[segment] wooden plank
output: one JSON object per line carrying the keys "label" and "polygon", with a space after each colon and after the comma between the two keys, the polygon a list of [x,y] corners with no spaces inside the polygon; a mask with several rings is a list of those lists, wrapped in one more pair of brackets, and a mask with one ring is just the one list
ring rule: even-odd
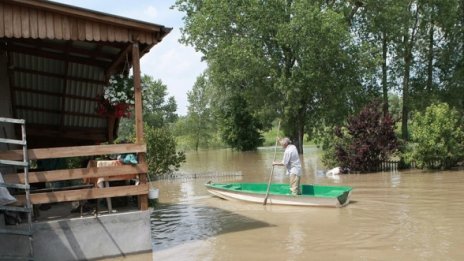
{"label": "wooden plank", "polygon": [[22,38],[30,38],[30,21],[29,23],[30,18],[29,11],[28,9],[23,7],[21,10],[20,16],[21,24]]}
{"label": "wooden plank", "polygon": [[124,37],[124,29],[120,28],[115,28],[115,39],[116,37],[115,41],[120,42],[128,42],[128,39]]}
{"label": "wooden plank", "polygon": [[55,38],[54,27],[54,22],[53,13],[49,12],[48,11],[45,15],[46,23],[46,37],[50,39],[54,39]]}
{"label": "wooden plank", "polygon": [[133,75],[134,87],[135,95],[134,93],[135,107],[135,115],[136,143],[142,145],[144,137],[143,129],[142,106],[142,100],[141,77],[140,63],[139,50],[139,45],[136,43],[132,43],[132,55]]}
{"label": "wooden plank", "polygon": [[[51,171],[47,171],[29,172],[29,183],[48,182],[68,180],[79,179],[89,179],[102,177],[119,176],[135,174],[143,174],[148,172],[148,167],[146,163],[143,163],[132,166],[133,165],[126,165],[110,167],[101,167],[99,168],[95,167],[71,169],[55,170]],[[3,176],[5,183],[24,183],[24,173],[12,173],[10,174],[4,174]]]}
{"label": "wooden plank", "polygon": [[85,21],[85,40],[90,41],[94,40],[93,39],[93,32],[92,23],[88,21]]}
{"label": "wooden plank", "polygon": [[118,58],[113,61],[113,62],[108,68],[105,73],[107,75],[111,75],[115,72],[117,67],[122,63],[125,61],[126,57],[131,50],[132,50],[132,46],[130,43],[123,51],[118,54]]}
{"label": "wooden plank", "polygon": [[122,28],[122,41],[125,42],[131,42],[131,37],[130,30],[126,29],[127,28]]}
{"label": "wooden plank", "polygon": [[37,10],[33,9],[32,8],[29,12],[30,18],[29,16],[30,30],[30,37],[34,39],[36,39],[38,36],[38,15]]}
{"label": "wooden plank", "polygon": [[94,59],[90,59],[83,57],[71,56],[73,57],[63,55],[58,53],[45,50],[40,50],[33,48],[25,47],[21,45],[13,43],[9,45],[4,48],[12,52],[28,54],[35,56],[44,57],[50,59],[61,61],[70,62],[98,67],[102,69],[107,68],[108,64],[107,62],[101,61]]}
{"label": "wooden plank", "polygon": [[100,40],[106,42],[108,39],[108,26],[104,24],[100,24]]}
{"label": "wooden plank", "polygon": [[64,40],[70,40],[71,38],[71,34],[69,22],[69,18],[65,16],[62,16],[62,31],[63,35],[62,36]]}
{"label": "wooden plank", "polygon": [[151,34],[152,36],[152,43],[150,44],[154,44],[153,45],[158,43],[158,39],[157,34],[153,33]]}
{"label": "wooden plank", "polygon": [[53,17],[54,23],[54,33],[55,39],[57,39],[62,40],[63,38],[62,18],[62,17],[63,16],[56,14],[55,13]]}
{"label": "wooden plank", "polygon": [[21,10],[18,6],[14,6],[12,7],[13,19],[13,36],[17,38],[21,38],[22,37],[21,24]]}
{"label": "wooden plank", "polygon": [[5,4],[4,7],[4,29],[5,33],[4,33],[6,37],[11,38],[13,35],[13,13],[11,5]]}
{"label": "wooden plank", "polygon": [[[32,204],[41,204],[59,202],[78,201],[83,200],[103,198],[116,197],[128,196],[143,195],[147,195],[149,190],[149,184],[142,184],[137,186],[133,185],[127,186],[122,186],[112,187],[71,190],[50,192],[42,193],[32,193],[30,196]],[[18,205],[22,204],[25,200],[24,195],[17,195],[16,198],[18,201],[13,205]]]}
{"label": "wooden plank", "polygon": [[115,34],[114,27],[110,25],[109,27],[108,25],[108,31],[107,29],[108,37],[108,41],[113,42],[114,42],[115,38]]}
{"label": "wooden plank", "polygon": [[147,39],[147,34],[143,32],[139,32],[138,41],[140,43],[146,43]]}
{"label": "wooden plank", "polygon": [[95,23],[92,23],[93,36],[93,40],[96,41],[100,41],[101,37],[100,36],[100,27],[99,23],[93,22]]}
{"label": "wooden plank", "polygon": [[4,37],[5,30],[4,23],[4,7],[3,3],[0,3],[0,37]]}
{"label": "wooden plank", "polygon": [[81,19],[77,19],[78,27],[78,40],[85,41],[86,39],[86,26],[85,21]]}
{"label": "wooden plank", "polygon": [[78,26],[78,24],[77,19],[69,17],[68,16],[69,21],[70,33],[70,39],[74,41],[79,39]]}
{"label": "wooden plank", "polygon": [[126,18],[89,10],[59,5],[50,1],[46,1],[16,0],[7,0],[14,4],[18,4],[23,6],[27,6],[44,10],[51,10],[56,13],[60,13],[67,16],[81,17],[87,20],[100,22],[128,28],[135,28],[141,30],[156,31],[160,31],[161,29],[159,25],[154,24],[146,22],[134,20],[135,19]]}
{"label": "wooden plank", "polygon": [[[95,80],[87,78],[68,76],[57,73],[53,73],[47,72],[43,70],[35,70],[27,69],[17,66],[12,69],[13,72],[18,72],[35,75],[44,76],[55,78],[64,79],[68,80],[88,83],[100,85],[105,85],[106,82],[99,80]],[[77,99],[83,99],[91,101],[96,101],[96,98],[91,98],[86,96],[70,95],[66,95],[63,97],[69,97]],[[48,48],[56,50],[61,50],[64,52],[68,51],[69,52],[73,52],[74,49],[72,48],[65,49],[63,48],[61,49],[57,47],[53,47],[51,44]],[[34,89],[30,88],[19,87],[15,86],[15,89],[20,89],[24,91],[28,91],[34,92]],[[52,93],[54,92],[41,91],[35,90],[36,93]],[[63,96],[60,92],[58,95]],[[86,52],[80,52],[84,54]],[[78,51],[74,51],[76,53]],[[90,56],[90,51],[89,54]]]}
{"label": "wooden plank", "polygon": [[47,33],[46,26],[47,25],[46,20],[46,16],[44,11],[39,10],[38,13],[38,38],[42,39],[46,38]]}
{"label": "wooden plank", "polygon": [[120,40],[120,32],[119,28],[115,27],[113,28],[114,34],[114,40],[115,42],[119,42]]}
{"label": "wooden plank", "polygon": [[[138,206],[140,210],[147,210],[148,208],[148,197],[143,195],[139,195],[141,196],[138,196]],[[139,177],[139,185],[143,185],[148,184],[148,172],[147,174],[141,175]],[[146,157],[145,153],[141,153],[138,158],[140,164],[141,163],[146,163]]]}
{"label": "wooden plank", "polygon": [[[113,144],[109,145],[98,145],[84,146],[62,147],[52,148],[30,149],[28,151],[28,155],[30,160],[57,158],[75,157],[82,156],[91,156],[111,154],[130,153],[139,153],[146,152],[146,144]],[[0,159],[11,160],[22,160],[22,150],[12,150],[8,151],[0,151]]]}

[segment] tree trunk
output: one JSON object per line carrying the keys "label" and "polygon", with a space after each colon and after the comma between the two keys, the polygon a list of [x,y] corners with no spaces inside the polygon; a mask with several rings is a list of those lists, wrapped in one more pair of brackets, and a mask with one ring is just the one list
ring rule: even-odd
{"label": "tree trunk", "polygon": [[298,115],[295,120],[295,127],[294,127],[291,139],[292,139],[292,143],[296,146],[297,149],[299,154],[303,154],[304,134],[304,122],[305,116],[304,118],[304,113],[300,112]]}
{"label": "tree trunk", "polygon": [[433,89],[433,66],[434,48],[433,50],[434,42],[434,38],[433,36],[434,32],[433,7],[432,6],[431,23],[429,33],[429,46],[428,59],[427,78],[427,92],[430,93]]}
{"label": "tree trunk", "polygon": [[[409,141],[408,126],[408,119],[410,108],[409,109],[410,104],[409,97],[409,88],[410,72],[413,54],[412,53],[413,47],[415,42],[415,38],[418,26],[418,21],[419,17],[417,7],[414,16],[414,24],[411,31],[411,35],[409,35],[407,31],[403,39],[404,52],[403,55],[404,66],[403,83],[403,99],[402,122],[402,127],[401,129],[402,133],[402,137],[405,141]],[[411,2],[409,7],[412,11],[412,9]]]}
{"label": "tree trunk", "polygon": [[409,50],[408,50],[405,55],[404,60],[404,65],[403,84],[402,88],[403,92],[403,98],[402,119],[402,137],[406,142],[409,138],[408,131],[408,126],[409,104],[409,82],[410,74],[411,58],[411,54]]}
{"label": "tree trunk", "polygon": [[388,95],[387,74],[387,53],[388,49],[387,42],[387,36],[385,32],[382,32],[382,81],[383,101],[383,113],[385,117],[388,113],[389,104],[388,103]]}

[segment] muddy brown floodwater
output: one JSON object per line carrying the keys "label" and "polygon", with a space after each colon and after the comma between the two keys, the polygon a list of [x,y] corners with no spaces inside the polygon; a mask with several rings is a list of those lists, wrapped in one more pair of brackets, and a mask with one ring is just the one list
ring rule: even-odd
{"label": "muddy brown floodwater", "polygon": [[[321,171],[326,170],[319,160],[319,151],[315,148],[305,146],[305,154],[301,157],[304,170],[301,182],[331,185],[347,185],[353,187],[352,202],[344,208],[332,208],[277,206],[227,201],[211,196],[206,190],[203,184],[210,180],[217,182],[268,182],[274,152],[272,148],[266,148],[253,152],[236,152],[229,150],[213,150],[187,153],[187,162],[179,171],[189,174],[197,174],[197,178],[190,178],[154,181],[153,185],[160,189],[159,203],[151,216],[154,256],[155,260],[344,260],[464,260],[464,171],[427,172],[420,170],[415,170],[343,175],[335,179],[322,176]],[[275,169],[273,182],[288,182],[282,169]],[[241,171],[241,176],[233,177],[226,174]],[[278,151],[277,157],[282,157],[282,151]],[[207,174],[208,178],[201,178],[202,173]]]}

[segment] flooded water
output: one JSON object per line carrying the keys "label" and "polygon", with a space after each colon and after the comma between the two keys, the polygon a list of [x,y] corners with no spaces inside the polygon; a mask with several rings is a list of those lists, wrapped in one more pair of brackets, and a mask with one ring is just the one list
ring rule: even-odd
{"label": "flooded water", "polygon": [[[187,163],[182,167],[181,172],[198,174],[196,178],[155,181],[154,185],[160,189],[159,203],[152,214],[153,247],[155,260],[343,260],[464,260],[464,224],[464,171],[426,172],[419,170],[341,176],[337,179],[320,176],[320,170],[325,170],[320,162],[318,152],[315,148],[306,148],[302,160],[304,171],[301,182],[331,185],[345,185],[353,187],[352,202],[344,208],[332,208],[277,206],[227,201],[209,195],[204,186],[209,179],[218,182],[267,182],[272,169],[274,150],[270,148],[245,153],[222,150],[195,152],[187,154]],[[282,168],[275,167],[273,182],[288,182]],[[242,176],[233,177],[226,174],[241,171]],[[200,173],[208,173],[211,178],[199,178]],[[283,154],[280,149],[276,155],[279,160]]]}

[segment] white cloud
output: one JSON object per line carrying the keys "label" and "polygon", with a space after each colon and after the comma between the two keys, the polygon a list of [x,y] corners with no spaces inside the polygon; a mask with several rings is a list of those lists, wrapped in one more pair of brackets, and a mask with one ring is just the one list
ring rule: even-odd
{"label": "white cloud", "polygon": [[157,18],[158,14],[158,12],[156,8],[152,6],[149,6],[144,12],[148,17],[153,18]]}
{"label": "white cloud", "polygon": [[143,57],[141,61],[141,65],[142,73],[150,75],[157,79],[161,79],[162,82],[167,85],[169,96],[174,96],[178,106],[178,113],[184,116],[187,112],[188,101],[187,103],[187,93],[192,87],[196,79],[206,68],[206,64],[201,62],[201,55],[195,51],[192,47],[183,46],[178,43],[179,34],[178,29],[173,29],[163,40],[152,48],[150,52]]}

